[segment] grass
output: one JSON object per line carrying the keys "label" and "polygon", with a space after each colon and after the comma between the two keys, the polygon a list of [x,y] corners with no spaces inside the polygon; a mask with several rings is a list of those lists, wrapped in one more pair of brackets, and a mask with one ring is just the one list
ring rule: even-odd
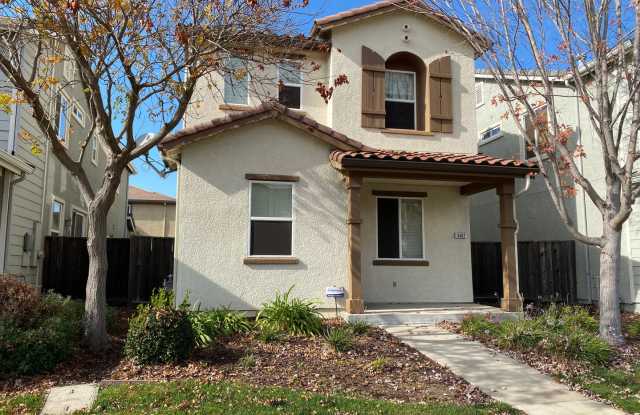
{"label": "grass", "polygon": [[612,402],[619,407],[629,413],[640,413],[640,364],[635,369],[634,373],[629,373],[624,371],[602,367],[594,368],[591,374],[577,379],[572,379],[597,395]]}
{"label": "grass", "polygon": [[177,413],[246,415],[253,414],[352,414],[392,414],[405,415],[422,414],[447,415],[517,414],[517,411],[505,405],[497,404],[469,406],[450,404],[401,404],[384,401],[350,398],[339,395],[327,396],[281,388],[256,388],[229,383],[221,383],[205,384],[193,381],[110,386],[100,392],[92,414],[173,414]]}
{"label": "grass", "polygon": [[44,404],[44,396],[41,394],[32,393],[34,394],[23,394],[6,399],[4,398],[0,398],[0,415],[27,414],[38,414]]}

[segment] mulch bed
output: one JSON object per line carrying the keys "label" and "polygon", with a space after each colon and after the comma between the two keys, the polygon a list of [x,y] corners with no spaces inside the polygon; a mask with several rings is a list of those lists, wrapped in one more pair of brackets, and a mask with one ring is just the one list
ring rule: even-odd
{"label": "mulch bed", "polygon": [[[589,364],[554,356],[545,355],[535,350],[529,351],[521,351],[502,348],[494,341],[483,339],[476,339],[490,349],[507,355],[540,371],[553,377],[573,390],[580,392],[589,398],[611,404],[611,403],[571,380],[590,374],[592,368]],[[608,368],[621,370],[631,373],[640,361],[640,340],[626,336],[626,345],[616,348],[614,359],[609,363]],[[459,323],[443,322],[438,326],[464,336],[461,332]],[[622,313],[623,324],[633,320],[640,320],[640,315],[631,313]]]}
{"label": "mulch bed", "polygon": [[[366,335],[355,337],[354,348],[349,352],[337,353],[321,338],[290,337],[273,343],[261,342],[251,335],[237,335],[205,350],[197,351],[191,359],[180,364],[138,366],[123,357],[124,332],[113,338],[112,348],[104,353],[97,355],[85,350],[78,350],[73,359],[60,365],[51,374],[0,380],[0,395],[42,391],[57,385],[91,382],[130,381],[164,381],[186,379],[199,379],[210,382],[225,380],[260,386],[281,386],[321,393],[345,393],[365,397],[407,402],[454,402],[462,404],[489,403],[491,399],[476,388],[381,329],[371,328]],[[384,357],[384,367],[378,369],[370,363]]]}

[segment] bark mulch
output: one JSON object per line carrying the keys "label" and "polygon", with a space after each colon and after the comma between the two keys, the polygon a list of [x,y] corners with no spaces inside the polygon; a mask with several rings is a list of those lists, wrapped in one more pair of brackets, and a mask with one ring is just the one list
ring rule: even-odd
{"label": "bark mulch", "polygon": [[234,381],[257,386],[281,386],[321,393],[344,393],[358,396],[402,402],[441,402],[465,404],[489,403],[491,399],[476,388],[381,329],[371,328],[367,334],[355,337],[352,351],[341,353],[334,352],[323,338],[290,337],[271,343],[261,342],[252,335],[238,335],[227,339],[205,350],[199,350],[188,361],[178,364],[139,366],[123,357],[124,332],[113,338],[112,349],[100,354],[79,349],[73,359],[58,366],[53,373],[36,376],[0,380],[0,395],[42,391],[56,385],[91,382],[134,381],[163,381],[187,379],[199,379],[203,381]]}

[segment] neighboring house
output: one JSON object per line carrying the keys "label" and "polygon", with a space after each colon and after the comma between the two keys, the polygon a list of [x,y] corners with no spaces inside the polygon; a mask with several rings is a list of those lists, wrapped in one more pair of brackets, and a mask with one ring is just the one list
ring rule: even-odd
{"label": "neighboring house", "polygon": [[[178,301],[187,296],[206,307],[229,306],[235,309],[254,310],[294,285],[294,295],[321,300],[324,308],[334,304],[324,296],[327,286],[345,287],[346,299],[341,304],[348,313],[362,313],[366,307],[382,303],[464,303],[473,301],[470,244],[470,195],[482,189],[497,188],[502,203],[505,291],[502,307],[513,311],[521,307],[514,284],[517,279],[512,198],[514,179],[536,170],[532,164],[477,155],[474,89],[474,52],[458,32],[459,24],[426,8],[420,14],[397,8],[398,1],[384,1],[316,20],[309,39],[284,51],[289,56],[302,56],[321,65],[320,70],[310,74],[293,69],[295,65],[264,70],[278,72],[286,89],[271,84],[272,96],[281,103],[262,103],[252,92],[251,78],[202,80],[198,94],[185,118],[186,128],[165,139],[160,146],[167,164],[177,170],[177,204],[174,278]],[[327,105],[314,90],[317,78],[331,81],[340,75],[347,75],[349,84],[337,87]],[[241,88],[226,87],[233,82],[241,82]]]}
{"label": "neighboring house", "polygon": [[141,236],[168,237],[174,237],[175,225],[175,214],[176,200],[172,197],[156,192],[150,192],[134,186],[129,186],[128,196],[129,214],[133,234]]}
{"label": "neighboring house", "polygon": [[[476,74],[476,115],[478,130],[479,152],[492,156],[525,159],[533,156],[513,119],[502,115],[508,110],[503,104],[492,105],[492,98],[501,95],[498,85],[491,75],[480,72]],[[516,198],[519,241],[532,241],[573,240],[558,214],[542,177],[531,181],[527,189],[525,180],[516,180],[517,191],[524,191]],[[604,175],[599,139],[592,130],[585,107],[562,76],[554,80],[555,98],[559,121],[573,128],[575,133],[570,145],[581,144],[587,156],[580,159],[579,167],[598,189],[604,189]],[[620,297],[626,309],[640,311],[640,210],[636,209],[623,227],[622,242],[622,264],[620,272]],[[598,300],[599,278],[599,250],[576,241],[576,272],[578,301],[591,303]],[[472,197],[471,234],[472,241],[500,241],[500,236],[495,217],[499,207],[488,191]],[[566,199],[568,211],[580,232],[590,236],[600,235],[602,220],[599,212],[579,186],[575,186],[578,192],[575,197]],[[546,114],[546,106],[536,109],[542,114]],[[533,76],[531,82],[539,81]],[[529,129],[533,139],[535,133]]]}
{"label": "neighboring house", "polygon": [[[14,105],[10,113],[0,112],[0,165],[3,169],[0,232],[0,271],[21,277],[40,288],[42,284],[41,266],[45,237],[50,235],[73,236],[87,236],[87,211],[74,178],[54,156],[26,105]],[[52,91],[50,95],[40,94],[48,107],[51,118],[55,120],[61,141],[65,144],[74,159],[79,156],[82,138],[89,132],[89,112],[80,86],[68,84],[76,77],[74,66],[61,61],[55,68],[55,77],[67,83],[64,92]],[[123,174],[121,186],[108,216],[108,234],[113,237],[127,237],[126,221],[128,177],[131,170]],[[104,175],[105,155],[92,139],[83,161],[84,165],[93,184],[98,187]],[[3,91],[16,94],[13,87],[0,71],[0,83]],[[22,49],[26,63],[32,58],[35,48],[27,46]]]}

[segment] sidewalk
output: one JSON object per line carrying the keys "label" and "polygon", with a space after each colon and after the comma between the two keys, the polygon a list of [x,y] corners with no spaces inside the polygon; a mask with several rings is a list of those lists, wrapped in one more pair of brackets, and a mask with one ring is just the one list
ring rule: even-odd
{"label": "sidewalk", "polygon": [[504,355],[494,352],[477,342],[467,340],[460,336],[433,326],[387,326],[383,328],[430,358],[449,369],[497,400],[506,403],[531,415],[585,415],[589,414],[608,415],[621,415],[625,413],[609,406],[589,399],[577,392],[571,391],[564,385],[539,372]]}

